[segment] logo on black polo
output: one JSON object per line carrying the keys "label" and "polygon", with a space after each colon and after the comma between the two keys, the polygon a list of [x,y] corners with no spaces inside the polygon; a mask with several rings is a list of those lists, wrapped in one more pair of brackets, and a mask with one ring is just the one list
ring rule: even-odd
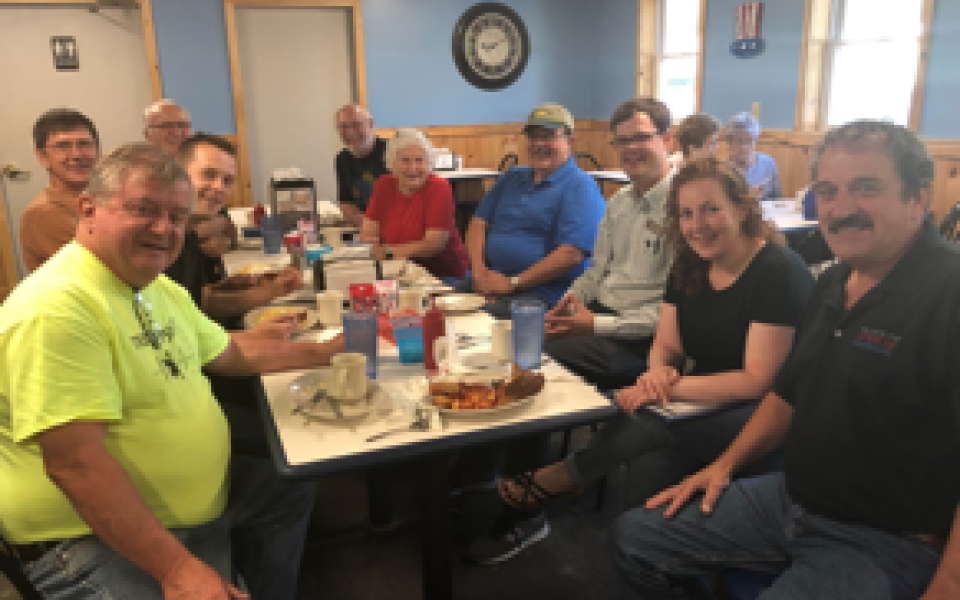
{"label": "logo on black polo", "polygon": [[901,338],[898,336],[881,330],[862,327],[853,343],[857,346],[889,357]]}

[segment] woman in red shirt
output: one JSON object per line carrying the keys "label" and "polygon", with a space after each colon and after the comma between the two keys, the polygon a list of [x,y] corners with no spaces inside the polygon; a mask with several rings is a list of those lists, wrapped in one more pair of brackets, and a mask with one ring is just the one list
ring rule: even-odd
{"label": "woman in red shirt", "polygon": [[387,143],[385,158],[388,172],[376,181],[362,224],[360,240],[374,245],[373,254],[377,259],[405,258],[418,263],[439,279],[462,278],[468,270],[468,260],[463,243],[455,225],[451,186],[447,181],[431,173],[433,160],[433,146],[424,134],[416,129],[401,129]]}

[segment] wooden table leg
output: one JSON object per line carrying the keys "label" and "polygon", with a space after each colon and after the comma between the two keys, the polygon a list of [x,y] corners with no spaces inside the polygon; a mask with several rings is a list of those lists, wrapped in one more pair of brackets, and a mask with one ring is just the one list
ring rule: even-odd
{"label": "wooden table leg", "polygon": [[451,525],[449,512],[448,457],[445,453],[424,460],[420,472],[421,509],[420,514],[422,534],[422,580],[424,600],[453,600]]}

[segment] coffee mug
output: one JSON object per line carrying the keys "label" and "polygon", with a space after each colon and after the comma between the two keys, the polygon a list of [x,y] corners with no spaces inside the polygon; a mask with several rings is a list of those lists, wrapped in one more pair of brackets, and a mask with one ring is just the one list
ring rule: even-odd
{"label": "coffee mug", "polygon": [[366,366],[367,357],[359,353],[347,353],[336,354],[331,360],[331,374],[328,386],[328,394],[333,398],[342,402],[358,402],[366,396],[367,387]]}
{"label": "coffee mug", "polygon": [[492,330],[492,354],[498,360],[504,362],[513,362],[512,333],[512,322],[508,320],[500,320],[494,322]]}
{"label": "coffee mug", "polygon": [[399,297],[398,308],[402,310],[411,310],[419,313],[423,311],[425,294],[423,289],[411,288],[404,288],[399,290]]}
{"label": "coffee mug", "polygon": [[316,303],[319,319],[325,326],[334,327],[342,325],[342,316],[344,296],[343,292],[339,290],[327,290],[316,294]]}

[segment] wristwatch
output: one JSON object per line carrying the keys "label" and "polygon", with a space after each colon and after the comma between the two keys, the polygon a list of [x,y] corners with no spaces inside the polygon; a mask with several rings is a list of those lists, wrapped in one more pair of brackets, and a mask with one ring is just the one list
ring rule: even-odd
{"label": "wristwatch", "polygon": [[520,283],[521,279],[519,274],[515,276],[509,278],[511,285],[515,290],[519,288],[520,287]]}
{"label": "wristwatch", "polygon": [[394,254],[393,250],[390,246],[386,245],[383,245],[383,246],[385,253],[385,259],[387,260],[391,260],[394,258]]}

